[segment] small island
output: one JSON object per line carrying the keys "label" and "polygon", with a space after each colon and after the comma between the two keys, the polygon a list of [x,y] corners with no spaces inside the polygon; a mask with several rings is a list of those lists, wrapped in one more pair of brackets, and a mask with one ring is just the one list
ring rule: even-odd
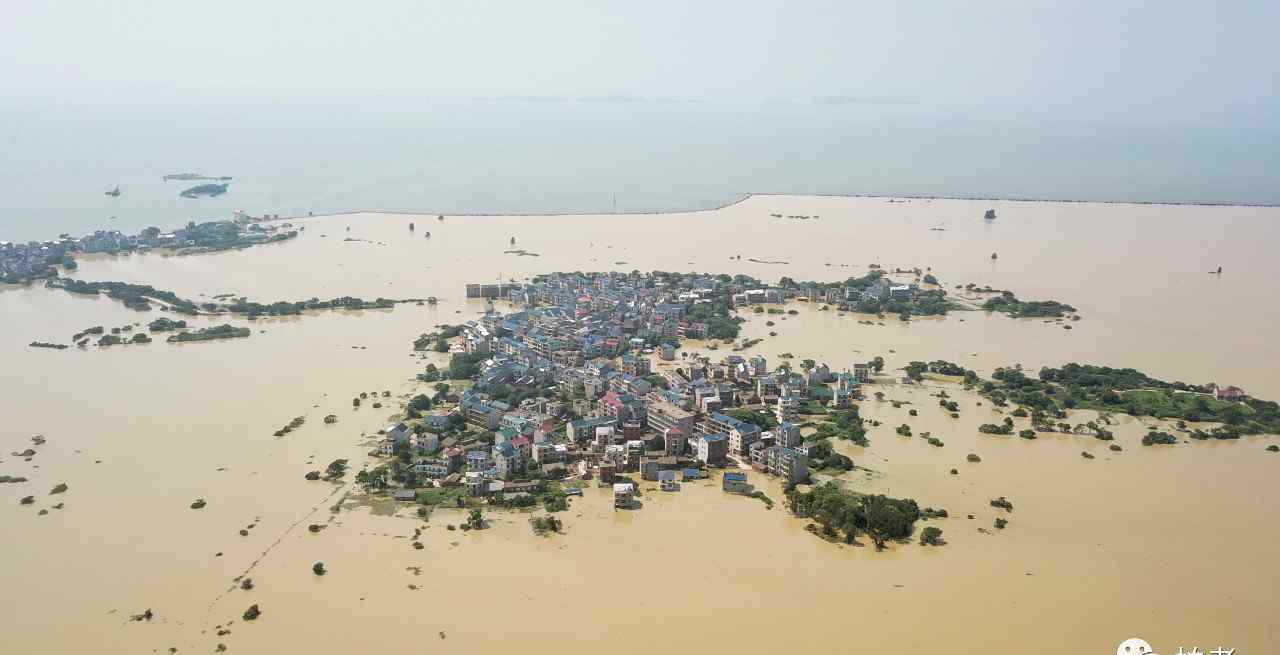
{"label": "small island", "polygon": [[172,335],[167,338],[167,342],[176,343],[249,337],[251,333],[250,328],[238,327],[227,324],[215,326],[187,332],[183,332]]}
{"label": "small island", "polygon": [[226,193],[230,183],[212,183],[192,187],[180,192],[180,196],[186,198],[193,198],[214,197],[222,195]]}

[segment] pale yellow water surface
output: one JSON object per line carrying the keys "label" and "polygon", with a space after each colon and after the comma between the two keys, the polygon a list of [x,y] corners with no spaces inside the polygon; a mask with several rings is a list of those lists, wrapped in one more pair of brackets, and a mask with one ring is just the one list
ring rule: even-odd
{"label": "pale yellow water surface", "polygon": [[[808,356],[840,368],[883,354],[892,369],[914,359],[947,358],[984,372],[1012,362],[1034,367],[1073,361],[1136,367],[1161,378],[1240,385],[1258,397],[1279,399],[1276,289],[1280,209],[1232,208],[756,196],[722,210],[668,215],[544,217],[447,217],[368,214],[300,219],[306,230],[293,242],[235,252],[183,257],[141,256],[84,260],[77,277],[143,282],[193,297],[235,292],[262,301],[340,296],[440,297],[440,305],[256,321],[249,340],[54,351],[25,347],[32,340],[65,342],[81,328],[152,320],[117,304],[34,287],[0,290],[0,474],[26,476],[29,482],[0,485],[2,653],[212,651],[221,642],[229,652],[638,652],[670,648],[749,652],[877,652],[1108,653],[1125,637],[1143,636],[1163,654],[1184,646],[1234,646],[1241,655],[1275,651],[1280,456],[1263,451],[1275,436],[1144,449],[1141,420],[1118,418],[1119,454],[1091,438],[1048,435],[1034,441],[979,435],[977,425],[1003,417],[952,386],[961,419],[937,411],[936,385],[884,387],[889,402],[862,402],[863,415],[883,421],[866,449],[841,446],[862,468],[847,483],[948,509],[942,549],[903,545],[883,553],[825,543],[804,532],[804,522],[752,499],[724,496],[713,481],[685,485],[679,494],[647,490],[642,510],[620,513],[594,488],[565,515],[566,535],[535,538],[523,515],[491,513],[492,529],[468,534],[444,529],[459,516],[379,516],[355,504],[330,512],[347,488],[302,478],[337,457],[363,463],[369,435],[391,418],[424,362],[411,354],[411,339],[435,325],[475,316],[483,307],[463,299],[462,284],[562,270],[690,270],[826,280],[863,275],[869,264],[930,268],[947,285],[972,282],[1075,304],[1084,318],[1067,331],[1055,324],[968,312],[937,319],[866,325],[801,302],[787,319],[750,314],[743,337],[765,337],[749,354]],[[351,410],[351,396],[384,388],[394,394],[383,409]],[[995,532],[989,499],[1004,495],[1016,505],[1007,529]],[[944,440],[943,449],[892,432],[901,422]],[[8,453],[25,449],[35,433],[49,439],[29,462]],[[306,426],[280,439],[271,434],[295,416],[307,416]],[[264,612],[252,625],[239,618],[252,602]],[[504,254],[511,238],[536,257]],[[424,527],[422,551],[409,547],[414,527]],[[241,574],[254,578],[252,592],[233,587]],[[148,623],[127,620],[149,607],[156,617]],[[809,221],[770,218],[771,214],[821,216]],[[309,569],[322,560],[331,572],[319,579]]]}

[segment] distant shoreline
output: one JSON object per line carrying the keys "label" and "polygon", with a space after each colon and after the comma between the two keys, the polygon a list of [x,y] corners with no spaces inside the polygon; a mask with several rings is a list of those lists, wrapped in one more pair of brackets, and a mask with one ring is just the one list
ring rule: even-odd
{"label": "distant shoreline", "polygon": [[309,214],[282,216],[270,220],[279,221],[342,216],[360,214],[379,214],[383,215],[467,217],[526,217],[531,218],[550,217],[599,216],[649,216],[703,213],[717,211],[742,203],[756,196],[778,197],[868,199],[913,201],[918,200],[937,200],[1028,203],[1123,205],[1181,207],[1262,208],[1280,208],[1280,203],[1256,203],[1229,201],[1181,202],[1126,200],[1092,200],[983,196],[942,196],[908,195],[794,193],[780,192],[748,192],[736,194],[734,198],[720,204],[708,207],[680,210],[569,211],[476,212],[444,213],[436,211],[426,211],[383,209],[361,209]]}
{"label": "distant shoreline", "polygon": [[1078,204],[1119,205],[1181,207],[1242,208],[1280,208],[1280,203],[1254,203],[1239,201],[1174,202],[1168,201],[1118,200],[1090,200],[988,196],[952,196],[810,193],[770,192],[747,192],[735,194],[730,200],[708,207],[675,210],[569,211],[471,212],[444,213],[437,211],[382,209],[358,209],[288,215],[276,215],[262,222],[271,222],[365,214],[416,216],[477,217],[529,217],[618,216],[649,216],[702,213],[718,211],[740,204],[756,196],[806,198],[831,198],[916,201],[921,200],[941,200],[987,202]]}

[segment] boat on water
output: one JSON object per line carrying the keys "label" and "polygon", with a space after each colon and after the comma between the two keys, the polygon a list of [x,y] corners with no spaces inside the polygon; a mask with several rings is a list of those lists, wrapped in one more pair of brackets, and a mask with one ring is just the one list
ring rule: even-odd
{"label": "boat on water", "polygon": [[111,197],[118,197],[122,194],[120,188],[118,185],[113,189],[104,193],[104,195]]}

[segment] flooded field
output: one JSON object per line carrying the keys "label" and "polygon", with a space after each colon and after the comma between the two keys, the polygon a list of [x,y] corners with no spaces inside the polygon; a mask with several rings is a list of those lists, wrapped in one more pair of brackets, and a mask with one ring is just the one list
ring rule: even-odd
{"label": "flooded field", "polygon": [[[1162,379],[1237,384],[1259,398],[1278,399],[1275,288],[1280,209],[865,199],[759,196],[717,211],[637,216],[477,217],[359,214],[294,220],[306,230],[293,242],[213,255],[84,258],[75,278],[148,283],[194,299],[232,292],[262,302],[343,296],[441,299],[437,305],[256,320],[197,318],[198,325],[231,322],[254,330],[247,340],[56,350],[27,348],[29,341],[64,341],[88,326],[145,322],[160,316],[37,286],[0,289],[0,410],[0,473],[29,479],[0,486],[5,545],[0,550],[6,652],[212,652],[220,642],[232,653],[525,649],[534,652],[637,652],[670,646],[750,652],[1109,652],[1125,637],[1142,636],[1164,654],[1184,645],[1235,647],[1240,655],[1273,651],[1277,643],[1274,546],[1280,539],[1280,456],[1263,450],[1276,436],[1143,448],[1144,420],[1117,418],[1115,453],[1094,438],[1044,435],[1035,440],[981,435],[976,426],[1001,419],[981,397],[947,386],[962,408],[958,420],[939,410],[937,384],[882,386],[887,400],[861,402],[863,416],[880,421],[867,448],[840,446],[860,468],[846,476],[852,488],[904,496],[948,510],[942,549],[903,544],[885,552],[829,544],[807,533],[781,506],[724,494],[714,480],[687,484],[676,494],[645,488],[642,510],[615,513],[605,492],[592,488],[565,513],[566,534],[538,538],[520,513],[490,512],[491,529],[466,534],[444,528],[463,516],[439,510],[425,523],[406,508],[391,517],[352,503],[331,511],[350,488],[302,478],[336,458],[365,462],[370,438],[421,385],[413,380],[428,360],[412,352],[412,340],[435,325],[472,319],[485,308],[463,298],[463,285],[565,270],[690,270],[826,281],[865,275],[871,265],[929,268],[948,288],[971,282],[1074,305],[1083,317],[1069,331],[1054,323],[975,312],[877,325],[798,302],[786,317],[748,314],[742,337],[764,340],[742,355],[794,353],[842,369],[881,354],[890,372],[912,360],[949,359],[981,372],[1017,362],[1031,369],[1073,361],[1137,368]],[[351,407],[351,396],[385,389],[393,394],[381,409]],[[893,433],[902,422],[943,440],[944,448]],[[298,415],[307,423],[283,438],[271,434]],[[988,505],[998,495],[1015,503],[1008,516]],[[254,602],[263,614],[251,624],[239,617]],[[776,502],[781,490],[752,474]],[[234,581],[247,574],[257,586],[245,592]],[[1010,519],[1006,530],[991,529],[996,514]],[[310,571],[317,560],[330,570],[321,578]],[[409,547],[417,527],[425,549]],[[152,621],[129,620],[150,608]]]}

